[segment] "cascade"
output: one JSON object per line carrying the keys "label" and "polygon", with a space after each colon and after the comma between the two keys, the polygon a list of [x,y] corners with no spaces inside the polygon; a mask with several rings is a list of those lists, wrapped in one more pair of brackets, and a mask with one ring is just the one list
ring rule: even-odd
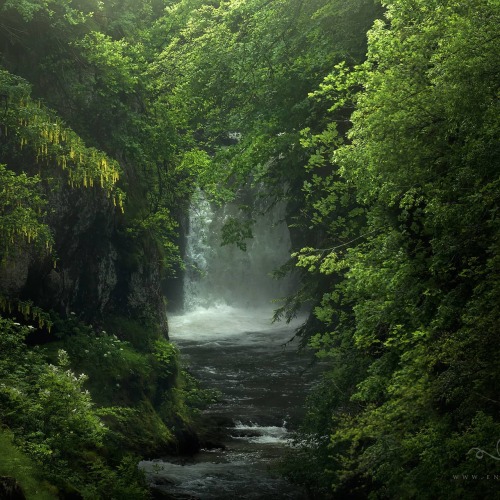
{"label": "cascade", "polygon": [[245,252],[233,244],[221,247],[221,228],[229,218],[237,218],[241,213],[238,204],[234,202],[218,207],[210,203],[201,191],[196,191],[189,213],[189,231],[187,236],[185,281],[184,286],[184,307],[186,311],[202,307],[206,308],[225,305],[240,308],[265,308],[272,309],[272,300],[285,295],[289,292],[292,282],[291,278],[279,280],[271,278],[270,273],[288,260],[291,246],[289,233],[285,220],[285,203],[279,203],[264,214],[256,217],[252,228],[253,238],[246,240],[247,248]]}
{"label": "cascade", "polygon": [[[279,460],[289,445],[289,431],[301,416],[305,393],[313,378],[304,376],[305,368],[310,365],[311,357],[305,352],[298,353],[291,339],[300,320],[293,324],[272,323],[273,299],[287,295],[294,284],[293,279],[275,281],[269,274],[288,260],[291,244],[287,226],[284,221],[285,205],[279,204],[254,219],[253,238],[246,240],[247,250],[243,251],[234,245],[221,246],[221,227],[231,217],[237,217],[241,212],[236,202],[220,207],[213,206],[199,190],[194,198],[189,215],[190,222],[186,245],[186,268],[184,290],[184,309],[182,313],[169,315],[170,337],[179,347],[192,372],[204,386],[218,390],[223,397],[204,411],[204,418],[213,424],[219,443],[213,443],[213,436],[201,437],[203,448],[195,457],[181,462],[176,458],[141,462],[141,466],[151,483],[172,498],[188,498],[226,500],[236,498],[260,500],[264,498],[302,499],[305,493],[271,472],[271,464]],[[262,212],[256,204],[260,198],[256,196],[254,213]]]}

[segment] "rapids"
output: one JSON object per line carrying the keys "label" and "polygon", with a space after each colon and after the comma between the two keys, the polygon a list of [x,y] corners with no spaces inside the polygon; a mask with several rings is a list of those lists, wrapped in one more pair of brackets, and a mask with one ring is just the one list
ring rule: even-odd
{"label": "rapids", "polygon": [[284,207],[279,206],[257,220],[246,253],[235,247],[221,247],[219,237],[221,225],[235,207],[216,209],[200,195],[190,211],[190,228],[186,258],[188,269],[186,275],[184,309],[183,314],[169,314],[170,339],[179,347],[189,369],[206,387],[217,389],[222,395],[221,400],[207,409],[204,414],[208,421],[218,422],[222,447],[209,447],[191,458],[144,461],[140,464],[150,482],[176,499],[302,499],[308,496],[275,473],[274,465],[290,445],[290,432],[301,417],[307,388],[313,379],[310,367],[311,353],[297,351],[294,332],[305,318],[300,318],[290,324],[272,322],[273,307],[272,299],[281,296],[293,286],[293,280],[278,283],[268,274],[289,257],[290,243],[287,227],[283,220]]}

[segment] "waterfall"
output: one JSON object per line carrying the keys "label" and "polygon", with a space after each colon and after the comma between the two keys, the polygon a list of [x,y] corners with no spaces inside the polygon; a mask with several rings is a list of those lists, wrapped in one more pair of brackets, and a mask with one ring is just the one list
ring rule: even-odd
{"label": "waterfall", "polygon": [[247,248],[245,252],[233,244],[221,247],[221,228],[229,218],[237,218],[242,215],[238,203],[234,202],[219,208],[208,201],[202,191],[198,190],[193,198],[189,213],[189,231],[187,236],[186,257],[186,269],[184,287],[184,309],[208,308],[225,305],[240,308],[273,308],[272,300],[284,296],[290,291],[291,279],[275,280],[269,274],[288,260],[291,246],[288,228],[284,220],[285,214],[285,203],[277,204],[264,214],[256,216],[252,228],[253,238],[246,240]]}
{"label": "waterfall", "polygon": [[[208,201],[199,190],[193,198],[189,214],[189,230],[186,238],[184,298],[184,312],[169,315],[170,338],[179,348],[193,375],[206,387],[215,389],[223,396],[202,412],[207,426],[200,436],[202,449],[193,459],[181,465],[175,461],[143,461],[140,465],[150,481],[172,498],[202,498],[206,500],[228,500],[241,497],[248,498],[283,498],[299,500],[306,497],[305,492],[272,473],[270,465],[281,458],[289,445],[289,430],[302,415],[306,389],[314,378],[305,379],[305,367],[311,365],[311,358],[306,351],[295,352],[297,340],[292,340],[295,330],[305,319],[301,317],[288,324],[272,321],[273,299],[290,294],[293,279],[275,281],[269,274],[288,260],[291,244],[285,217],[285,204],[277,204],[270,211],[258,206],[266,193],[243,193],[237,202],[218,207]],[[247,248],[244,252],[235,245],[221,246],[221,229],[226,221],[241,217],[240,202],[252,205],[255,222],[252,227],[253,238],[246,240]]]}

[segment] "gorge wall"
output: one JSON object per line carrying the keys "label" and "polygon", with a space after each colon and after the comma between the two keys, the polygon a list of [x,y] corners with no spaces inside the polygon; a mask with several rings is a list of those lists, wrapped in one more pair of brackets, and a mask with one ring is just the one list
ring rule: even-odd
{"label": "gorge wall", "polygon": [[68,187],[62,172],[57,180],[45,185],[48,210],[47,222],[54,236],[55,243],[54,256],[41,256],[28,244],[18,247],[16,253],[9,258],[8,265],[0,267],[0,289],[7,298],[19,298],[32,301],[38,306],[67,316],[71,313],[77,314],[82,320],[95,322],[103,319],[108,315],[121,315],[138,319],[147,317],[160,325],[163,332],[167,334],[167,321],[161,284],[161,261],[159,248],[150,238],[133,238],[127,234],[124,216],[100,188],[76,189]]}

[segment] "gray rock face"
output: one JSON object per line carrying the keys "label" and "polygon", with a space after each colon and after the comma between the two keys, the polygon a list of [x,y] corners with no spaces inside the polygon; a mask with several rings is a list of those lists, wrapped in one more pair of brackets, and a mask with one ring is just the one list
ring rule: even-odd
{"label": "gray rock face", "polygon": [[36,305],[48,310],[52,309],[64,315],[74,312],[83,319],[94,322],[110,314],[152,318],[167,330],[163,295],[161,291],[161,259],[157,246],[148,241],[130,237],[125,231],[125,218],[100,188],[72,189],[61,181],[57,189],[47,190],[49,217],[48,221],[55,238],[56,267],[52,257],[36,255],[29,246],[18,249],[17,254],[0,271],[0,295],[33,300]]}
{"label": "gray rock face", "polygon": [[0,267],[0,290],[3,295],[7,297],[16,296],[19,291],[24,285],[26,282],[30,265],[32,258],[30,254],[29,248],[23,248],[21,252],[7,256],[4,265]]}

